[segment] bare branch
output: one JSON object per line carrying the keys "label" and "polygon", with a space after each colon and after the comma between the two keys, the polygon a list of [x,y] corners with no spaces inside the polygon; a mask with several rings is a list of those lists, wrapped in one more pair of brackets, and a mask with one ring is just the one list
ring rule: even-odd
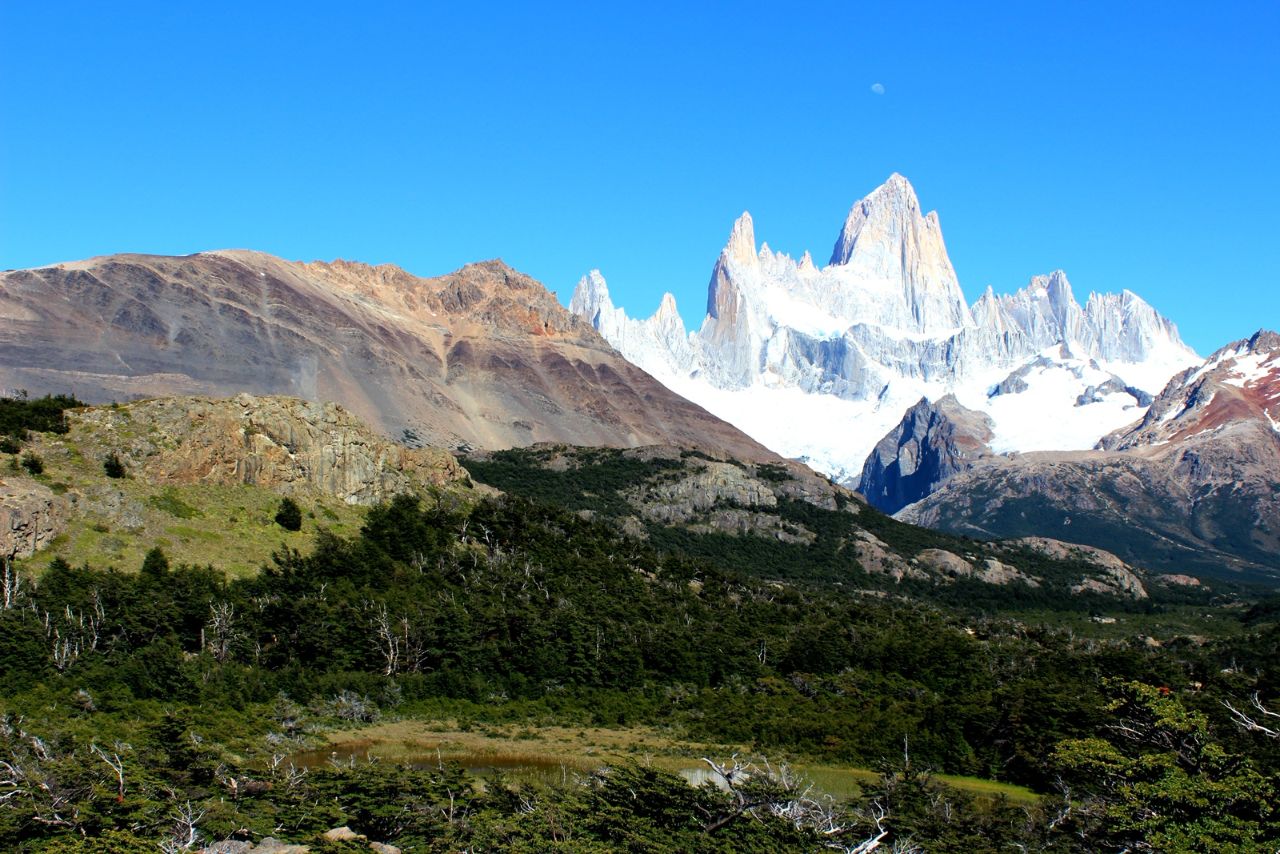
{"label": "bare branch", "polygon": [[[1263,704],[1259,693],[1255,692],[1251,698],[1251,704],[1256,711],[1247,713],[1238,709],[1228,701],[1222,701],[1223,706],[1231,713],[1237,725],[1246,731],[1257,732],[1267,737],[1274,738],[1280,738],[1280,713],[1270,710]],[[1261,723],[1265,720],[1267,724]]]}

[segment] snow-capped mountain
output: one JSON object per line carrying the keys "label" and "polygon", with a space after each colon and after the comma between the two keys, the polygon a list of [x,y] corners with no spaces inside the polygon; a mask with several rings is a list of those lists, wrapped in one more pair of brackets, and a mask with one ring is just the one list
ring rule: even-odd
{"label": "snow-capped mountain", "polygon": [[1201,360],[1180,340],[1175,326],[1133,293],[1091,295],[1082,308],[1062,271],[1038,277],[1013,295],[997,296],[991,288],[970,308],[946,252],[937,212],[924,213],[909,181],[897,174],[852,207],[839,233],[828,265],[818,269],[807,251],[797,260],[757,244],[751,216],[746,212],[736,221],[711,273],[706,316],[697,332],[687,333],[669,292],[652,318],[636,321],[612,304],[604,278],[595,270],[580,281],[570,309],[591,322],[621,353],[673,389],[741,428],[767,446],[848,482],[856,478],[869,451],[921,397],[934,400],[953,393],[963,406],[990,415],[996,451],[1089,448],[1106,434],[1141,417],[1151,399],[1174,373]]}

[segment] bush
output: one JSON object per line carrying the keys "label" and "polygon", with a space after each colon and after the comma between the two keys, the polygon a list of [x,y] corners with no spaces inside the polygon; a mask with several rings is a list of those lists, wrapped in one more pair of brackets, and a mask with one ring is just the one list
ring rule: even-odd
{"label": "bush", "polygon": [[11,454],[17,454],[21,449],[21,441],[19,437],[14,435],[7,435],[0,438],[0,452]]}
{"label": "bush", "polygon": [[116,479],[125,477],[126,472],[125,467],[116,452],[113,451],[104,459],[103,466],[105,474],[110,478]]}
{"label": "bush", "polygon": [[299,531],[302,524],[302,515],[299,506],[290,497],[284,497],[275,516],[275,522],[288,531]]}
{"label": "bush", "polygon": [[123,478],[124,474],[124,463],[120,461],[120,456],[114,451],[106,455],[106,460],[102,461],[102,471],[105,471],[108,478]]}
{"label": "bush", "polygon": [[44,469],[43,459],[29,450],[21,457],[21,465],[30,474],[34,476],[43,473]]}

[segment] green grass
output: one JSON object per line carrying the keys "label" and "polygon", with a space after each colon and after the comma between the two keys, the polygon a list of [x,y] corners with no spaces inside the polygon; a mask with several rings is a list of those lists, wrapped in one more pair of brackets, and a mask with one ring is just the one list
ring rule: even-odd
{"label": "green grass", "polygon": [[305,515],[302,530],[293,534],[273,522],[281,496],[268,489],[247,485],[187,484],[149,485],[135,475],[119,479],[107,479],[102,467],[103,450],[77,428],[65,435],[35,434],[32,443],[45,461],[44,482],[58,484],[57,492],[71,502],[66,529],[36,555],[19,561],[19,566],[38,574],[57,556],[74,565],[112,566],[129,571],[138,570],[147,551],[158,544],[173,562],[215,566],[236,577],[256,573],[282,545],[305,549],[320,527],[344,536],[357,533],[363,521],[364,508],[347,504],[335,497],[315,493],[295,496]]}
{"label": "green grass", "polygon": [[176,495],[176,491],[172,488],[167,488],[156,495],[151,495],[146,501],[151,507],[181,519],[192,519],[203,515],[200,510],[184,501]]}

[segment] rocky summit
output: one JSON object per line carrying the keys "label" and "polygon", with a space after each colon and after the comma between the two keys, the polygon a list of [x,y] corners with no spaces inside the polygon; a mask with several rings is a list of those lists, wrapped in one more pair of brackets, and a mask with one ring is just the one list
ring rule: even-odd
{"label": "rocky summit", "polygon": [[[613,304],[604,277],[596,270],[581,280],[570,305],[626,356],[678,392],[702,404],[785,456],[799,458],[847,483],[855,482],[871,449],[921,397],[934,401],[953,393],[964,407],[984,412],[992,421],[993,443],[1000,451],[1088,449],[1102,436],[1137,419],[1172,375],[1200,360],[1180,339],[1176,327],[1134,293],[1091,294],[1082,307],[1063,271],[1036,277],[1015,294],[999,296],[990,288],[971,306],[967,304],[946,249],[937,212],[925,212],[910,182],[897,174],[853,206],[839,232],[828,266],[818,268],[807,251],[799,260],[756,243],[755,223],[748,212],[736,221],[711,273],[705,317],[697,331],[687,333],[669,293],[654,316],[638,321]],[[991,392],[1020,371],[1023,396],[1015,400]]]}
{"label": "rocky summit", "polygon": [[422,279],[391,265],[289,262],[255,251],[219,251],[179,257],[118,255],[0,274],[0,386],[33,392],[69,393],[95,403],[174,394],[220,396],[285,394],[315,401],[334,401],[405,444],[461,448],[504,448],[548,440],[625,447],[661,442],[754,459],[772,459],[773,454],[732,427],[675,394],[624,359],[588,325],[569,314],[541,284],[497,261],[472,264],[446,276]]}

